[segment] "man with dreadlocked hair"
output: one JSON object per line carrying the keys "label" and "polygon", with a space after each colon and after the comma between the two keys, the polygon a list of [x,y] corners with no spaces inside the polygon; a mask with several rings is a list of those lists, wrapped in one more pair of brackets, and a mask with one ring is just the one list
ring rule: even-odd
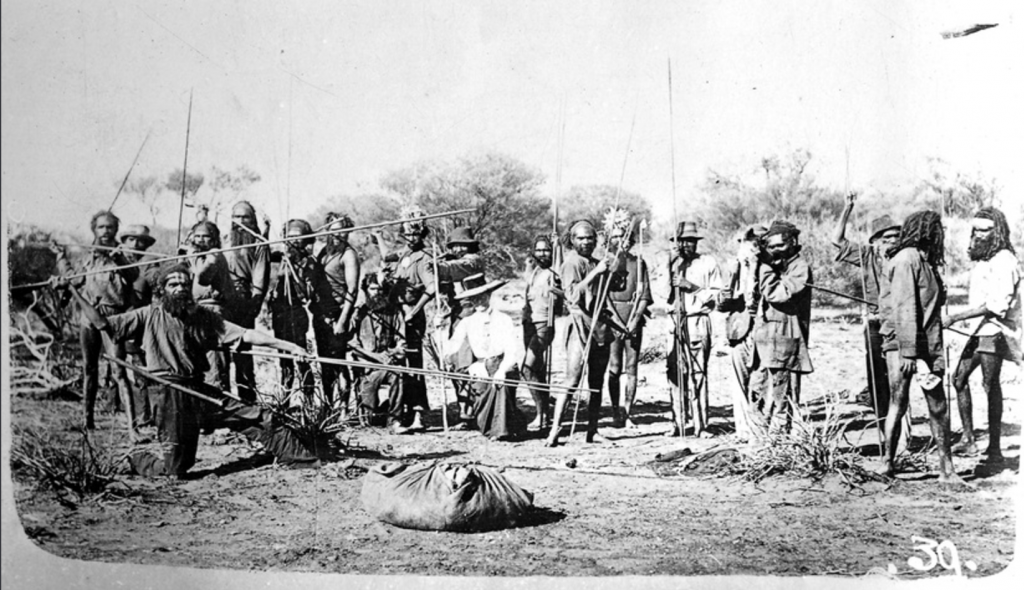
{"label": "man with dreadlocked hair", "polygon": [[[755,395],[769,434],[788,432],[791,426],[792,412],[796,410],[800,395],[801,375],[814,372],[808,348],[811,305],[811,293],[809,285],[813,280],[812,270],[806,260],[800,255],[801,247],[798,243],[800,230],[787,221],[775,221],[761,239],[758,268],[760,300],[753,330],[755,353],[755,368],[764,367],[768,370],[771,394],[758,390]],[[762,426],[756,425],[757,430],[763,430]]]}
{"label": "man with dreadlocked hair", "polygon": [[[563,282],[566,305],[570,314],[570,325],[568,331],[567,367],[565,385],[571,388],[579,388],[584,372],[587,371],[587,386],[591,389],[588,406],[588,425],[586,437],[587,442],[595,442],[601,402],[601,390],[608,361],[611,336],[608,326],[598,306],[600,278],[611,266],[607,259],[597,260],[592,257],[597,241],[597,235],[593,224],[587,220],[578,220],[570,225],[567,234],[569,251],[566,255],[559,274]],[[563,415],[568,399],[568,390],[563,390],[554,394],[556,399],[551,428],[545,444],[550,447],[557,446]],[[590,344],[590,350],[584,355],[588,340]]]}
{"label": "man with dreadlocked hair", "polygon": [[969,257],[976,265],[971,269],[969,292],[969,310],[943,318],[943,326],[948,328],[956,322],[968,321],[968,329],[971,334],[959,361],[953,379],[964,434],[953,452],[977,453],[973,425],[971,394],[968,379],[979,365],[982,371],[982,384],[988,400],[988,422],[989,438],[986,454],[989,462],[1001,462],[1000,437],[1002,411],[1001,370],[1004,359],[1020,362],[1019,333],[1021,322],[1021,301],[1019,291],[1021,275],[1014,249],[1010,241],[1009,228],[1004,214],[996,208],[986,207],[979,210],[973,218],[970,244],[968,248]]}
{"label": "man with dreadlocked hair", "polygon": [[[180,478],[194,465],[201,428],[228,427],[258,441],[283,464],[313,463],[317,458],[292,431],[278,424],[268,412],[256,406],[224,397],[221,389],[203,380],[208,364],[206,351],[212,348],[232,347],[236,349],[250,345],[267,346],[289,354],[306,355],[305,350],[298,346],[228,322],[208,307],[196,304],[192,294],[193,277],[188,266],[178,264],[162,270],[155,288],[160,297],[148,306],[104,317],[73,288],[72,293],[82,308],[84,318],[117,343],[138,338],[142,344],[149,373],[182,387],[224,401],[221,407],[201,400],[165,384],[152,383],[150,390],[154,402],[158,441],[162,444],[162,454],[156,455],[146,449],[134,451],[129,458],[134,472],[146,476],[174,476]],[[66,280],[57,280],[54,286],[67,287]]]}
{"label": "man with dreadlocked hair", "polygon": [[[604,224],[608,242],[607,250],[614,258],[610,269],[608,291],[610,325],[613,329],[609,357],[607,385],[613,413],[613,423],[616,428],[636,428],[629,417],[637,389],[637,375],[643,332],[648,306],[653,303],[646,264],[641,258],[629,251],[637,241],[640,220],[632,220],[626,210],[612,207],[605,216]],[[625,373],[625,395],[623,405],[620,409],[620,376]]]}
{"label": "man with dreadlocked hair", "polygon": [[885,465],[883,473],[890,477],[895,475],[895,458],[902,421],[908,405],[911,380],[915,375],[928,403],[932,435],[938,446],[941,482],[959,482],[950,454],[947,402],[941,387],[941,377],[945,370],[941,316],[941,309],[947,295],[937,268],[944,263],[944,232],[939,214],[933,211],[919,211],[907,217],[902,227],[899,241],[889,254],[889,264],[886,269],[890,286],[888,294],[883,296],[882,309],[883,324],[881,330],[890,379],[891,399],[885,425]]}
{"label": "man with dreadlocked hair", "polygon": [[[224,253],[230,277],[234,287],[234,300],[230,305],[230,320],[247,329],[254,328],[268,290],[271,273],[270,250],[265,244]],[[248,201],[239,201],[231,209],[231,226],[228,236],[230,246],[250,245],[266,240],[266,234],[261,234],[254,207]],[[231,359],[236,369],[236,381],[239,397],[253,402],[256,398],[254,364],[252,356],[234,354]],[[269,231],[269,220],[265,219],[268,223],[264,231]]]}

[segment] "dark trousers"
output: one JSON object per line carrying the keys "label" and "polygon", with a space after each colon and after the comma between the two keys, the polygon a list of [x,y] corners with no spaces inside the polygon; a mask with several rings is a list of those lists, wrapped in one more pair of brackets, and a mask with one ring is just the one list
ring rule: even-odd
{"label": "dark trousers", "polygon": [[220,407],[165,385],[151,384],[150,389],[154,403],[158,440],[163,449],[162,455],[140,450],[129,458],[136,473],[146,476],[169,475],[181,477],[195,464],[200,431],[205,428],[217,428],[226,427],[260,443],[283,464],[316,461],[316,456],[307,449],[291,430],[274,424],[270,414],[256,406],[223,397],[217,389],[206,384],[194,381],[183,384],[187,388],[225,401],[224,406]]}
{"label": "dark trousers", "polygon": [[[87,426],[94,423],[95,404],[99,385],[99,375],[100,353],[105,352],[109,355],[122,360],[126,359],[126,352],[123,344],[114,343],[108,336],[91,326],[82,326],[79,331],[79,338],[83,364],[83,379],[82,386]],[[132,396],[125,369],[116,365],[112,367],[117,389],[125,400],[130,400]],[[108,401],[111,407],[116,409],[121,407],[121,400],[116,392]]]}
{"label": "dark trousers", "polygon": [[[239,397],[245,401],[256,402],[257,396],[255,378],[254,358],[250,355],[243,354],[231,353],[231,361],[235,367],[235,380]],[[244,328],[249,329],[255,329],[256,315],[250,315],[250,316],[235,318],[235,323]]]}
{"label": "dark trousers", "polygon": [[[877,413],[879,420],[887,416],[891,394],[886,357],[882,349],[883,338],[879,332],[880,320],[868,320],[865,336],[866,353],[865,358],[869,387],[873,386],[874,402],[877,402]],[[873,392],[869,388],[869,393]]]}

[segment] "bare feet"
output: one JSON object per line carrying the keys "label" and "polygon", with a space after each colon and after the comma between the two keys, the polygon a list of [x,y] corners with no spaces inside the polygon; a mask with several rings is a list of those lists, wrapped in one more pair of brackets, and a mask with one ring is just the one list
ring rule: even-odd
{"label": "bare feet", "polygon": [[607,443],[608,439],[596,432],[588,432],[586,436],[586,443],[597,444]]}
{"label": "bare feet", "polygon": [[624,426],[626,429],[633,430],[637,429],[639,427],[628,417],[626,417],[624,422]]}
{"label": "bare feet", "polygon": [[533,431],[543,430],[548,427],[547,422],[543,416],[537,416],[533,421],[528,424],[527,429]]}
{"label": "bare feet", "polygon": [[545,440],[544,446],[552,448],[559,446],[559,441],[558,441],[557,435],[550,436]]}
{"label": "bare feet", "polygon": [[954,486],[967,486],[968,484],[958,475],[954,472],[951,472],[947,474],[940,474],[938,480],[940,484]]}
{"label": "bare feet", "polygon": [[424,430],[424,427],[422,419],[422,413],[417,411],[414,416],[413,421],[409,428],[411,430]]}
{"label": "bare feet", "polygon": [[673,427],[670,431],[666,432],[663,436],[668,437],[666,438],[679,437],[680,435],[680,430],[678,426],[673,426]]}
{"label": "bare feet", "polygon": [[887,462],[887,464],[881,469],[876,472],[879,475],[890,479],[895,477],[895,470],[892,464]]}
{"label": "bare feet", "polygon": [[959,442],[951,448],[951,452],[956,455],[971,456],[977,455],[979,451],[974,441],[965,439]]}

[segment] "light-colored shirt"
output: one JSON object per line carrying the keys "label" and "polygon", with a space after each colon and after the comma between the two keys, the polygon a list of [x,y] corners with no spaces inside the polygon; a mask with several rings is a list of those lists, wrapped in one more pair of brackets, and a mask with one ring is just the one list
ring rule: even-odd
{"label": "light-colored shirt", "polygon": [[1020,329],[1021,315],[1021,298],[1018,288],[1021,277],[1018,260],[1008,249],[1002,249],[988,260],[977,261],[970,274],[969,293],[969,307],[973,309],[984,305],[988,311],[996,317],[979,317],[968,320],[972,333],[981,336],[989,336],[1001,333],[1011,336]]}
{"label": "light-colored shirt", "polygon": [[[444,347],[445,356],[455,355],[466,341],[473,355],[474,362],[470,366],[470,374],[476,374],[473,364],[480,365],[477,369],[483,369],[484,361],[497,356],[504,355],[495,375],[503,375],[515,366],[519,365],[525,354],[525,350],[520,333],[516,329],[510,316],[491,307],[486,310],[478,310],[473,314],[459,322]],[[483,376],[488,373],[484,369]]]}
{"label": "light-colored shirt", "polygon": [[709,256],[698,254],[696,258],[688,261],[676,256],[669,260],[669,271],[666,275],[669,281],[668,303],[673,305],[677,289],[671,287],[671,278],[681,272],[685,279],[697,285],[699,289],[690,293],[682,292],[682,308],[688,316],[688,329],[691,342],[701,340],[710,333],[711,325],[708,314],[713,310],[715,299],[723,286],[721,274],[715,259]]}

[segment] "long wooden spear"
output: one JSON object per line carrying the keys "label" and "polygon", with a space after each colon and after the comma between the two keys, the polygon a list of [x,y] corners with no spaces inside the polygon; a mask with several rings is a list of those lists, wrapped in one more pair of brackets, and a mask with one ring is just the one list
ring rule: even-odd
{"label": "long wooden spear", "polygon": [[182,180],[181,195],[179,205],[179,213],[176,244],[181,245],[181,232],[183,220],[183,215],[187,182],[187,168],[190,134],[190,128],[194,88],[190,90],[190,96],[187,123],[184,161],[182,173]]}
{"label": "long wooden spear", "polygon": [[150,136],[152,131],[150,130],[145,137],[139,149],[136,154],[134,159],[121,184],[110,206],[108,207],[108,211],[112,211],[120,195],[125,187],[130,175],[138,161],[143,149],[147,142]]}
{"label": "long wooden spear", "polygon": [[[96,274],[156,264],[161,264],[205,255],[222,253],[298,240],[312,239],[318,237],[399,224],[408,220],[393,220],[360,226],[330,230],[300,236],[286,237],[280,239],[254,243],[174,256],[157,260],[141,261],[116,267],[97,269],[69,275],[63,278],[70,279],[79,278]],[[424,216],[416,219],[429,219],[462,214],[474,211],[476,209],[465,209]],[[10,289],[25,289],[41,287],[48,285],[49,281],[14,286]]]}

